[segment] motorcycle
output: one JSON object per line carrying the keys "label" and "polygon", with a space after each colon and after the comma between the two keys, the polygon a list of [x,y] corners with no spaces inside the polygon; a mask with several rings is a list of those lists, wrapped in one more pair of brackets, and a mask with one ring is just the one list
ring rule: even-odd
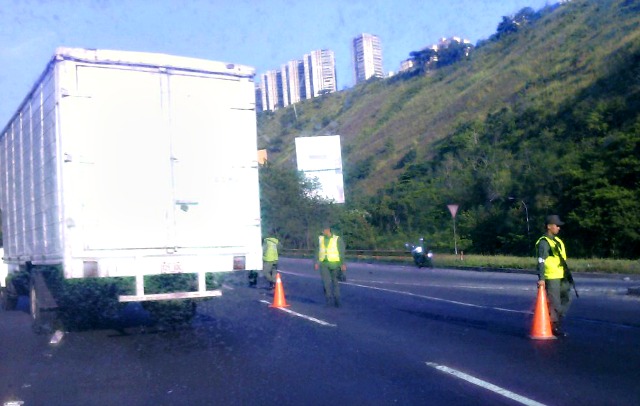
{"label": "motorcycle", "polygon": [[414,260],[415,265],[419,268],[426,267],[433,268],[433,252],[430,250],[427,251],[424,246],[424,239],[420,238],[420,244],[405,243],[405,247],[411,254]]}

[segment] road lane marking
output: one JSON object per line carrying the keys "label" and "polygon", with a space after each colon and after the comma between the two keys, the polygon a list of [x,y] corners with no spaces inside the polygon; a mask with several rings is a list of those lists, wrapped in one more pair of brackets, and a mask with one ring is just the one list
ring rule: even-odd
{"label": "road lane marking", "polygon": [[[454,288],[478,290],[516,291],[532,291],[537,292],[537,288],[535,285],[532,287],[508,286],[481,286],[461,284],[419,284],[393,281],[371,280],[367,280],[362,282],[377,284],[400,285],[406,285],[419,287],[444,288]],[[621,294],[626,295],[628,291],[628,287],[580,287],[580,293],[586,292],[587,293],[602,294],[619,295]],[[278,270],[284,274],[288,274],[301,277],[312,278],[313,276],[307,273],[302,273],[291,271]],[[351,282],[360,281],[357,279],[350,279]],[[339,282],[342,284],[352,284],[349,282]],[[631,298],[637,300],[637,298]]]}
{"label": "road lane marking", "polygon": [[[416,294],[409,292],[383,288],[349,282],[340,282],[341,284],[365,288],[410,296],[425,299],[450,303],[465,306],[500,311],[510,313],[515,313],[529,315],[533,315],[533,311],[529,310],[517,310],[498,307],[485,306],[445,299],[429,296]],[[621,328],[638,328],[639,326],[635,324],[613,322],[600,320],[595,320],[584,318],[574,318],[576,319],[593,323],[599,323]],[[279,270],[281,273],[308,278],[313,278],[308,274],[304,274],[296,272]],[[429,285],[429,287],[460,288],[466,288],[469,286],[463,285]],[[581,293],[584,290],[596,292],[599,291],[606,293],[612,291],[605,288],[600,289],[596,288],[581,289]],[[379,281],[367,281],[371,283],[387,283]],[[532,289],[526,288],[520,290],[530,290]],[[394,284],[399,284],[401,283],[387,282]]]}
{"label": "road lane marking", "polygon": [[57,330],[51,337],[49,343],[52,345],[59,345],[62,340],[64,336],[64,332],[60,330]]}
{"label": "road lane marking", "polygon": [[[359,284],[351,282],[340,282],[341,284],[365,288],[410,296],[426,299],[460,305],[463,306],[494,310],[506,312],[532,315],[533,311],[516,310],[498,307],[485,306],[462,302],[417,294],[409,292],[390,289]],[[280,272],[297,276],[306,277],[311,277],[307,275],[288,271],[280,271]]]}
{"label": "road lane marking", "polygon": [[544,404],[522,396],[500,387],[462,372],[445,366],[430,362],[426,362],[426,365],[476,385],[513,400],[527,406],[545,406]]}
{"label": "road lane marking", "polygon": [[353,286],[361,287],[370,289],[383,291],[417,297],[431,300],[438,301],[470,307],[495,310],[514,313],[533,314],[531,311],[526,311],[509,309],[498,307],[478,305],[474,304],[440,298],[429,296],[416,294],[414,293],[383,288],[357,284],[353,283],[347,282],[345,284]]}
{"label": "road lane marking", "polygon": [[[278,309],[298,317],[300,317],[319,324],[325,326],[333,327],[337,327],[337,325],[318,319],[314,317],[295,312],[289,309],[281,307],[276,308]],[[267,301],[263,300],[260,300],[260,302],[270,305],[271,303]]]}

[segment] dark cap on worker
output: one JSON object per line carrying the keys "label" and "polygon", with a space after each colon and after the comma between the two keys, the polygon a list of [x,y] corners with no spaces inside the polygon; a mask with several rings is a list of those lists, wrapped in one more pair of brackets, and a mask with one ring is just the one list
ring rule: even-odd
{"label": "dark cap on worker", "polygon": [[553,214],[555,215],[548,215],[546,218],[545,225],[546,225],[552,224],[560,226],[565,224],[561,221],[559,217],[560,216]]}

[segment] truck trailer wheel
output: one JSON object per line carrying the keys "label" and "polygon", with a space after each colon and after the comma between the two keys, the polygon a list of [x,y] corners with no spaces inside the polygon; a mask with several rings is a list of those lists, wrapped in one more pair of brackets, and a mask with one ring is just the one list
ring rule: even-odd
{"label": "truck trailer wheel", "polygon": [[55,330],[57,319],[57,307],[46,284],[44,276],[42,272],[34,270],[31,276],[29,297],[30,299],[30,313],[32,317],[32,326],[34,331],[38,334],[44,334],[51,333]]}

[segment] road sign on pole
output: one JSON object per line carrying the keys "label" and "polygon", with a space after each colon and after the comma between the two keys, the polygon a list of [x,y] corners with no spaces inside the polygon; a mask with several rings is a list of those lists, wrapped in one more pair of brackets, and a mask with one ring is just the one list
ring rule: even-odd
{"label": "road sign on pole", "polygon": [[456,228],[455,219],[456,215],[459,205],[457,204],[449,204],[447,206],[452,216],[453,222],[454,243],[454,250],[456,256],[458,254],[457,247]]}
{"label": "road sign on pole", "polygon": [[453,218],[455,218],[459,205],[455,204],[449,204],[447,206]]}

